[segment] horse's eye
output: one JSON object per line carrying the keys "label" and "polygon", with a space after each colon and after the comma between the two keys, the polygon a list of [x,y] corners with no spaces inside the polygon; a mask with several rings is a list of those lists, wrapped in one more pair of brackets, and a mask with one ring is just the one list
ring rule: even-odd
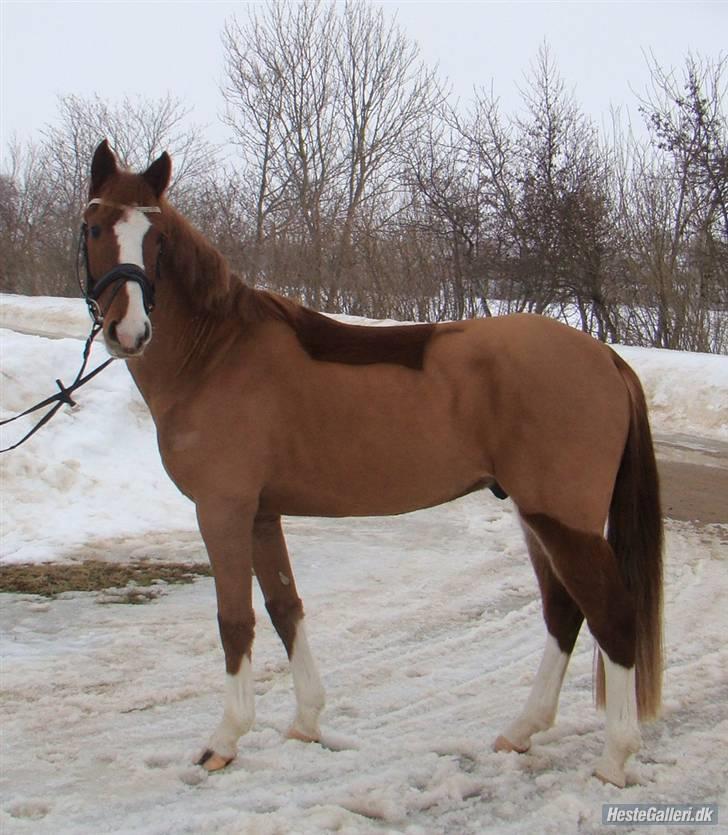
{"label": "horse's eye", "polygon": [[91,237],[96,239],[100,237],[101,233],[101,227],[98,225],[92,225],[89,230]]}

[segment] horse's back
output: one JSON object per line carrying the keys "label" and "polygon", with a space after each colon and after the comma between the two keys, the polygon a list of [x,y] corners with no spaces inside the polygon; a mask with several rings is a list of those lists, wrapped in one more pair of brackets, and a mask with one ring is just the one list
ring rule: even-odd
{"label": "horse's back", "polygon": [[558,367],[565,370],[573,366],[598,373],[598,369],[608,373],[612,366],[611,349],[585,333],[556,320],[541,315],[526,313],[513,314],[445,323],[436,327],[435,338],[449,334],[460,334],[461,349],[491,361],[496,357],[507,362],[542,370],[547,366]]}

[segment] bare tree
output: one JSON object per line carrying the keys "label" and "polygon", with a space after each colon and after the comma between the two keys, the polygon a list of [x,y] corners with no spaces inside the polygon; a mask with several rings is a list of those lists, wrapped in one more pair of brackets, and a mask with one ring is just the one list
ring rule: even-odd
{"label": "bare tree", "polygon": [[607,183],[608,167],[604,150],[597,141],[596,132],[566,90],[547,48],[543,47],[522,92],[526,112],[518,118],[502,118],[493,91],[477,90],[472,109],[462,117],[452,109],[445,109],[443,119],[447,126],[419,143],[412,167],[415,185],[424,198],[441,235],[450,236],[452,268],[449,272],[455,316],[489,313],[494,303],[500,311],[529,310],[541,313],[575,305],[583,327],[603,339],[615,337],[616,329],[605,281],[610,247],[612,218]]}
{"label": "bare tree", "polygon": [[630,176],[624,180],[631,185],[623,213],[632,243],[634,283],[642,289],[638,315],[651,343],[662,347],[695,350],[725,350],[726,328],[721,326],[728,300],[728,230],[726,208],[728,201],[728,124],[725,112],[725,58],[713,63],[688,55],[681,79],[675,72],[666,72],[651,58],[652,85],[640,105],[652,134],[650,148],[630,147]]}
{"label": "bare tree", "polygon": [[291,247],[301,246],[306,256],[301,263],[307,263],[315,274],[306,277],[315,297],[320,297],[320,281],[323,272],[324,198],[334,166],[335,111],[332,105],[335,7],[323,8],[318,2],[293,5],[271,4],[260,14],[253,14],[244,27],[234,18],[226,25],[223,38],[227,61],[227,82],[222,91],[227,104],[226,121],[233,130],[247,167],[257,175],[256,202],[256,243],[258,268],[262,262],[262,245],[268,231],[284,238]]}
{"label": "bare tree", "polygon": [[673,72],[667,73],[652,56],[648,61],[652,79],[652,88],[642,101],[641,109],[657,140],[657,147],[671,156],[678,174],[689,177],[694,187],[702,192],[703,206],[707,221],[718,226],[718,234],[728,241],[728,116],[723,107],[728,93],[727,56],[722,56],[713,61],[689,54],[684,65],[682,80]]}
{"label": "bare tree", "polygon": [[190,112],[180,101],[169,94],[156,100],[140,97],[109,103],[97,95],[87,98],[74,95],[61,96],[58,100],[58,120],[41,131],[50,168],[49,172],[59,193],[70,207],[80,208],[86,193],[89,162],[94,149],[103,138],[107,138],[123,165],[137,169],[144,168],[165,149],[175,159],[174,178],[171,188],[179,190],[179,183],[193,180],[208,172],[214,162],[215,150],[204,138],[201,127],[187,124]]}
{"label": "bare tree", "polygon": [[547,47],[542,47],[522,95],[528,113],[515,121],[521,138],[516,147],[516,176],[518,187],[516,235],[519,247],[519,279],[529,307],[540,313],[552,305],[576,302],[584,329],[590,330],[590,319],[596,315],[597,334],[603,338],[613,334],[606,297],[604,257],[609,248],[610,217],[608,196],[604,187],[604,154],[598,143],[596,130],[579,108],[573,96],[568,94]]}
{"label": "bare tree", "polygon": [[[381,12],[362,2],[348,2],[338,14],[335,3],[305,2],[298,4],[271,4],[242,24],[235,19],[227,24],[223,38],[227,59],[227,79],[223,91],[227,104],[226,120],[233,129],[245,163],[255,175],[256,258],[254,279],[278,284],[299,293],[316,306],[333,308],[347,305],[361,273],[358,242],[397,203],[402,150],[429,112],[436,95],[433,76],[417,61],[417,51]],[[292,257],[275,261],[287,274],[263,273],[264,250],[287,248]]]}
{"label": "bare tree", "polygon": [[412,143],[409,158],[410,185],[414,193],[408,216],[411,237],[415,232],[422,240],[418,249],[430,251],[428,261],[439,277],[431,302],[430,318],[460,318],[489,312],[487,284],[488,271],[483,259],[491,241],[483,233],[487,225],[488,211],[484,198],[487,187],[487,178],[474,147],[468,128],[462,124],[453,110],[445,106],[440,113],[440,119]]}
{"label": "bare tree", "polygon": [[[214,148],[204,140],[196,127],[184,127],[188,112],[177,99],[167,96],[156,102],[141,98],[110,105],[97,96],[88,99],[71,95],[59,97],[59,120],[43,129],[41,143],[10,149],[11,165],[2,195],[5,217],[9,209],[14,211],[12,265],[3,269],[3,286],[20,292],[66,294],[77,292],[75,273],[76,247],[81,211],[87,195],[87,179],[92,152],[103,137],[109,138],[123,162],[134,167],[144,167],[163,149],[168,149],[175,157],[176,182],[189,186],[209,173],[214,163]],[[177,200],[184,200],[184,190],[177,184]]]}
{"label": "bare tree", "polygon": [[[346,187],[336,280],[341,281],[341,274],[352,267],[352,238],[357,220],[371,220],[376,211],[386,209],[397,201],[397,192],[401,190],[401,172],[404,155],[421,130],[426,127],[442,96],[433,72],[427,70],[418,59],[418,48],[406,38],[394,23],[385,19],[383,11],[361,2],[348,2],[344,8],[337,45],[339,104],[341,120],[349,140],[341,161]],[[367,201],[374,210],[363,217],[363,207]]]}
{"label": "bare tree", "polygon": [[651,57],[652,86],[640,103],[651,134],[644,144],[618,131],[607,145],[568,91],[546,46],[540,50],[522,88],[523,108],[518,116],[503,114],[494,90],[478,89],[467,109],[450,102],[444,88],[385,10],[361,1],[304,0],[298,4],[268,3],[241,22],[232,17],[223,33],[227,76],[222,90],[238,156],[232,167],[220,168],[199,127],[188,127],[189,111],[172,96],[107,103],[99,98],[60,97],[58,120],[43,131],[41,142],[11,149],[9,168],[0,174],[0,287],[11,292],[75,292],[74,264],[78,219],[85,197],[89,156],[101,137],[108,136],[124,164],[142,169],[164,149],[175,157],[175,201],[218,246],[245,280],[277,288],[319,308],[383,317],[438,319],[526,310],[564,316],[600,338],[714,352],[728,348],[728,152],[725,56],[714,62],[689,55],[681,73],[664,71]]}
{"label": "bare tree", "polygon": [[32,143],[23,146],[15,140],[8,148],[9,169],[0,179],[0,239],[2,243],[2,259],[0,263],[0,289],[5,292],[48,293],[55,294],[63,291],[68,277],[63,268],[66,238],[58,222],[58,211],[53,188],[47,177],[46,157],[42,147]]}

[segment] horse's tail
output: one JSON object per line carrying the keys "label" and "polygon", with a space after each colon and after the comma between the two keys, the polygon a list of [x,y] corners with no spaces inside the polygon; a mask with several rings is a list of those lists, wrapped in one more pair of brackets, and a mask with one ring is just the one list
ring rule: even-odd
{"label": "horse's tail", "polygon": [[[607,538],[616,556],[622,576],[632,596],[636,611],[636,678],[638,711],[641,719],[653,718],[659,713],[663,670],[662,649],[662,567],[663,523],[660,500],[658,475],[644,392],[636,373],[614,352],[613,359],[625,382],[630,398],[630,421],[628,434],[615,485],[609,513]],[[596,687],[597,706],[604,706],[604,668],[600,657],[598,664]]]}

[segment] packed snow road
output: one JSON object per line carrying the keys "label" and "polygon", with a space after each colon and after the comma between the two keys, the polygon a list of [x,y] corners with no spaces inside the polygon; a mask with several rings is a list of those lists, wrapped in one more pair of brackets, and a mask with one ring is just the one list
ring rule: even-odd
{"label": "packed snow road", "polygon": [[[543,632],[535,584],[509,506],[471,496],[450,506],[398,519],[335,523],[296,519],[288,525],[291,552],[307,610],[310,635],[328,693],[321,745],[307,745],[283,738],[294,707],[285,655],[257,599],[259,622],[255,653],[257,724],[242,741],[239,759],[224,773],[211,776],[190,763],[221,711],[222,657],[218,644],[212,582],[203,578],[191,586],[170,586],[154,601],[140,606],[101,604],[109,595],[71,593],[57,600],[2,595],[2,830],[6,832],[92,833],[109,832],[159,833],[450,832],[591,832],[599,827],[602,802],[717,801],[725,808],[725,774],[728,767],[724,546],[712,534],[678,523],[669,524],[666,609],[668,666],[664,718],[645,728],[643,750],[629,766],[627,790],[606,787],[590,775],[602,741],[602,719],[591,706],[591,639],[582,634],[565,684],[557,726],[537,737],[528,755],[494,754],[489,744],[525,699],[540,656]],[[157,540],[153,556],[176,558],[174,534]]]}

